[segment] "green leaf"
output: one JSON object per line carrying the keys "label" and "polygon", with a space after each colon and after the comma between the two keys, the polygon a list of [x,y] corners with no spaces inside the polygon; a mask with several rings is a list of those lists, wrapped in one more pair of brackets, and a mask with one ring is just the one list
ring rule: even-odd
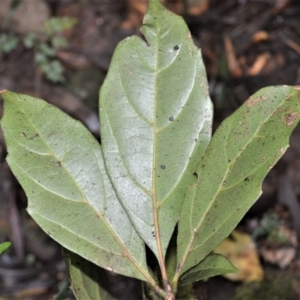
{"label": "green leaf", "polygon": [[0,254],[1,254],[11,246],[11,243],[9,242],[4,242],[0,244]]}
{"label": "green leaf", "polygon": [[300,115],[299,94],[299,88],[283,86],[284,87],[270,87],[262,89],[249,98],[244,105],[223,122],[215,134],[197,168],[198,184],[194,187],[189,188],[183,207],[179,224],[178,247],[178,274],[183,273],[203,260],[234,228],[261,193],[261,183],[265,176],[287,149],[289,137],[299,120]]}
{"label": "green leaf", "polygon": [[56,108],[42,100],[19,94],[4,91],[2,95],[4,100],[4,115],[1,123],[8,151],[7,160],[13,172],[25,190],[28,200],[28,212],[48,234],[66,248],[102,267],[122,274],[144,280],[149,277],[146,265],[144,244],[135,231],[122,207],[119,203],[105,171],[100,146],[87,129],[79,122],[74,120]]}
{"label": "green leaf", "polygon": [[42,70],[45,74],[45,77],[49,80],[54,83],[59,83],[57,82],[64,83],[65,81],[65,79],[63,75],[63,67],[60,62],[59,60],[53,60],[49,61],[48,59],[48,61],[42,64],[40,64],[40,66]]}
{"label": "green leaf", "polygon": [[13,34],[9,34],[4,33],[0,34],[0,53],[2,52],[7,54],[11,52],[16,49],[17,46],[19,42],[19,38]]}
{"label": "green leaf", "polygon": [[106,168],[120,200],[139,234],[156,255],[165,255],[167,246],[178,219],[187,186],[192,184],[195,180],[193,172],[210,139],[211,133],[212,107],[208,92],[206,75],[199,49],[195,47],[187,27],[182,18],[173,14],[165,9],[158,0],[149,2],[149,8],[144,20],[144,24],[141,30],[147,42],[136,36],[128,38],[119,44],[113,56],[109,72],[100,93],[100,112],[102,144]]}
{"label": "green leaf", "polygon": [[196,266],[190,269],[180,277],[179,285],[184,286],[195,282],[201,280],[206,279],[211,277],[228,273],[239,273],[239,270],[230,263],[223,255],[217,254],[210,254],[202,261]]}
{"label": "green leaf", "polygon": [[112,294],[110,288],[110,284],[109,279],[105,270],[99,267],[68,250],[64,250],[64,255],[67,266],[68,267],[69,277],[71,281],[71,287],[73,292],[77,299],[83,299],[112,300],[116,299]]}
{"label": "green leaf", "polygon": [[74,18],[64,17],[51,17],[46,21],[44,25],[45,27],[45,31],[50,35],[61,32],[65,30],[71,29],[77,22],[78,24],[78,19]]}
{"label": "green leaf", "polygon": [[36,33],[30,32],[30,33],[26,35],[23,39],[24,46],[28,49],[31,49],[35,44],[37,40],[37,36]]}

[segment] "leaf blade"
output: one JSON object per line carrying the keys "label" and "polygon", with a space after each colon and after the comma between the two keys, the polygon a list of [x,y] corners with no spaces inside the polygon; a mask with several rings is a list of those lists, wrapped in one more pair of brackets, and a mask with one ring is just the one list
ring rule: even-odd
{"label": "leaf blade", "polygon": [[64,249],[64,256],[68,270],[72,290],[77,299],[91,299],[108,300],[112,300],[116,299],[111,292],[110,287],[109,279],[105,270],[95,265],[72,252]]}
{"label": "leaf blade", "polygon": [[197,265],[182,275],[179,281],[179,286],[182,286],[193,283],[200,280],[207,279],[211,277],[225,274],[230,273],[237,273],[240,271],[229,262],[223,255],[217,254],[210,254],[202,261]]}
{"label": "leaf blade", "polygon": [[299,120],[299,88],[285,87],[271,87],[262,89],[248,99],[243,106],[223,122],[216,132],[210,144],[197,169],[198,177],[198,183],[196,187],[189,189],[179,224],[178,249],[179,273],[183,273],[203,259],[229,234],[261,193],[261,183],[266,174],[283,154],[288,146],[288,138]]}
{"label": "leaf blade", "polygon": [[[19,94],[7,92],[2,94],[4,101],[4,114],[1,123],[9,153],[7,160],[12,170],[24,189],[29,200],[28,211],[46,232],[66,248],[77,253],[96,264],[119,273],[144,280],[148,275],[145,258],[144,244],[133,228],[126,214],[119,203],[105,171],[100,146],[84,126],[57,109],[42,100]],[[118,222],[122,222],[124,226],[120,227]],[[119,215],[118,219],[112,216]]]}
{"label": "leaf blade", "polygon": [[139,234],[157,256],[160,242],[164,254],[178,218],[187,185],[194,183],[193,172],[210,139],[211,132],[212,106],[208,95],[206,75],[199,50],[194,46],[186,25],[181,18],[169,12],[157,1],[151,1],[141,30],[147,40],[147,44],[138,37],[131,37],[120,43],[114,54],[108,75],[100,91],[100,115],[103,146],[106,167],[121,202]]}

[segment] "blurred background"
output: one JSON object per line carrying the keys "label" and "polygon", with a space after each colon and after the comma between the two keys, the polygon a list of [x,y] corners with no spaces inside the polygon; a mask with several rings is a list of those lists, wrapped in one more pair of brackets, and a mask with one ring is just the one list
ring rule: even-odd
{"label": "blurred background", "polygon": [[[106,75],[114,49],[120,40],[133,34],[140,35],[139,29],[147,6],[147,0],[0,0],[0,88],[40,97],[57,106],[86,125],[99,140],[98,97],[99,89]],[[300,85],[300,2],[296,0],[163,0],[164,4],[172,11],[183,16],[189,27],[196,45],[201,48],[209,82],[210,94],[215,106],[214,129],[253,93],[264,86],[273,85]],[[229,238],[215,250],[229,257],[242,271],[238,276],[217,277],[196,285],[196,299],[226,300],[231,299],[252,300],[267,299],[300,299],[300,256],[298,241],[300,237],[300,126],[297,127],[291,138],[291,146],[280,161],[265,179],[263,186],[264,193]],[[0,256],[0,299],[75,299],[70,291],[65,267],[60,247],[39,228],[26,212],[26,197],[5,162],[6,150],[2,134],[0,132],[0,243],[9,240],[13,245]],[[118,276],[110,276],[118,299],[135,299],[136,281]],[[0,109],[2,115],[2,102]]]}

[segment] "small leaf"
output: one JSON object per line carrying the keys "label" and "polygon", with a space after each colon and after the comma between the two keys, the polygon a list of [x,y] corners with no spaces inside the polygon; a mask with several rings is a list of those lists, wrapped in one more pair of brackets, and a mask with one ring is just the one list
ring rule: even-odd
{"label": "small leaf", "polygon": [[9,242],[4,242],[0,244],[0,254],[1,254],[11,246],[11,243]]}
{"label": "small leaf", "polygon": [[187,27],[182,18],[166,10],[158,0],[149,1],[149,7],[141,30],[147,42],[136,36],[128,38],[119,44],[114,54],[107,77],[101,89],[100,98],[100,112],[102,144],[107,171],[122,204],[139,234],[156,255],[164,256],[171,236],[178,220],[187,185],[194,183],[193,172],[210,139],[211,133],[212,107],[208,92],[206,75],[199,48],[195,47]]}
{"label": "small leaf", "polygon": [[194,187],[189,188],[183,207],[179,224],[178,247],[178,274],[183,273],[204,259],[234,228],[261,193],[261,183],[265,176],[287,149],[289,137],[299,120],[300,115],[299,94],[299,88],[283,86],[284,87],[270,87],[262,89],[248,99],[244,105],[223,122],[216,132],[197,168],[198,184]]}
{"label": "small leaf", "polygon": [[229,260],[226,259],[223,255],[217,254],[210,254],[202,261],[196,266],[189,270],[184,274],[180,278],[179,285],[182,286],[193,283],[197,281],[209,278],[214,276],[221,275],[228,273],[239,273],[239,270],[231,264]]}
{"label": "small leaf", "polygon": [[45,27],[45,31],[50,35],[61,32],[65,30],[71,29],[77,22],[78,24],[78,19],[74,18],[64,17],[51,17],[46,21],[44,25]]}
{"label": "small leaf", "polygon": [[112,294],[110,288],[110,284],[109,279],[105,270],[99,267],[68,250],[64,249],[64,255],[68,270],[71,283],[71,287],[73,292],[77,299],[87,299],[108,300],[112,300],[116,299]]}
{"label": "small leaf", "polygon": [[11,52],[16,49],[17,46],[19,42],[19,38],[13,34],[9,34],[4,33],[0,34],[0,53],[2,52],[7,54]]}
{"label": "small leaf", "polygon": [[144,280],[149,279],[145,258],[144,244],[135,231],[118,200],[107,176],[105,170],[100,146],[87,129],[79,122],[74,120],[64,113],[42,100],[19,94],[4,91],[2,95],[4,100],[4,115],[1,123],[8,151],[7,160],[13,172],[25,190],[28,200],[28,212],[47,233],[66,248],[102,267],[122,274]]}

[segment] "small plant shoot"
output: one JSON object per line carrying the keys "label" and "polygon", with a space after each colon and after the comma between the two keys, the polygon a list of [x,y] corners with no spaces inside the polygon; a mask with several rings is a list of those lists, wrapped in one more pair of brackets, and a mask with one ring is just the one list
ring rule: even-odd
{"label": "small plant shoot", "polygon": [[247,211],[260,195],[262,182],[265,176],[287,149],[289,137],[300,118],[300,88],[291,86],[267,87],[254,94],[235,112],[223,122],[212,137],[213,108],[209,96],[206,74],[199,49],[194,45],[187,27],[182,18],[166,10],[159,0],[150,0],[141,31],[145,39],[133,35],[120,43],[115,51],[107,77],[100,91],[101,146],[84,126],[55,107],[40,99],[3,90],[4,113],[1,123],[8,151],[7,161],[28,196],[28,211],[42,229],[65,248],[65,255],[74,294],[79,299],[115,299],[105,270],[141,280],[144,297],[170,300],[178,298],[191,299],[193,291],[191,283],[214,276],[238,271],[223,255],[213,253],[214,248],[229,235]]}

